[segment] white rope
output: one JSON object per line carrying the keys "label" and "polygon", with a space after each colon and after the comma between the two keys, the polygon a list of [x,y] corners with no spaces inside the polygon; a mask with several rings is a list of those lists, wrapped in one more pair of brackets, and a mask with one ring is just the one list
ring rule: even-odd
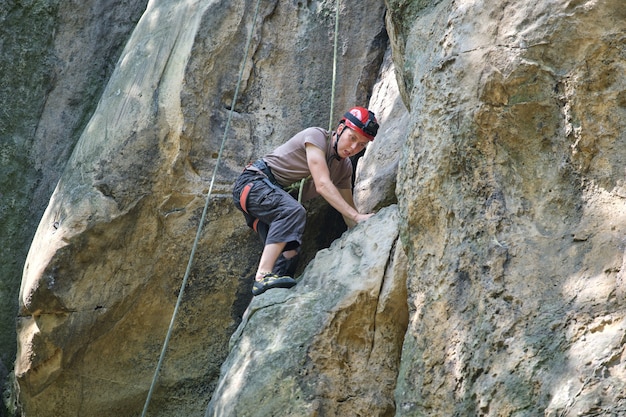
{"label": "white rope", "polygon": [[333,127],[334,99],[335,96],[336,80],[338,48],[339,17],[340,5],[340,0],[337,0],[336,3],[335,27],[334,36],[334,43],[333,66],[332,84],[331,91],[330,116],[329,117],[329,131],[331,131]]}
{"label": "white rope", "polygon": [[[336,78],[338,55],[338,41],[340,6],[340,0],[337,0],[336,3],[335,23],[334,34],[334,41],[333,64],[333,69],[331,87],[330,112],[329,117],[329,126],[328,130],[332,131],[333,126],[334,108],[334,101],[336,86]],[[298,202],[302,204],[302,200],[303,188],[305,183],[308,177],[301,180],[300,181],[298,196]]]}

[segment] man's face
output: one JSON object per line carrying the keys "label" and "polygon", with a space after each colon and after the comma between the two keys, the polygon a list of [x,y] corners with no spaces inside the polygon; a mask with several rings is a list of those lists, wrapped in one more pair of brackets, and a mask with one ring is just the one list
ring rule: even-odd
{"label": "man's face", "polygon": [[343,125],[339,129],[337,133],[339,136],[337,147],[337,153],[340,158],[345,158],[353,156],[365,149],[367,145],[370,141],[363,135]]}

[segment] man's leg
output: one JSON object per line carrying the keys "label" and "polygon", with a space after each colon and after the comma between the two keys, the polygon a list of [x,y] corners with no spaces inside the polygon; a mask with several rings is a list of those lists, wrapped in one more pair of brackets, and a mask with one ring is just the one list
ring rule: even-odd
{"label": "man's leg", "polygon": [[254,284],[252,290],[253,295],[259,295],[271,288],[292,288],[297,282],[291,277],[278,275],[272,272],[276,260],[281,254],[286,245],[285,241],[280,243],[272,243],[265,245],[256,275]]}
{"label": "man's leg", "polygon": [[[289,288],[297,283],[292,277],[274,272],[276,261],[284,251],[288,256],[293,253],[292,249],[299,246],[306,219],[306,212],[304,207],[283,190],[264,181],[257,180],[252,187],[247,195],[246,204],[247,217],[258,219],[256,229],[264,244],[263,252],[258,266],[252,291],[254,295],[258,295],[271,288]],[[243,209],[239,200],[241,196],[242,181],[238,181],[233,192],[233,198],[236,206]]]}
{"label": "man's leg", "polygon": [[[268,235],[270,232],[270,226],[260,220],[257,225],[256,230],[263,245],[266,256],[262,255],[256,277],[257,281],[264,275],[263,272],[267,273],[271,272],[279,276],[285,276],[294,277],[295,272],[298,264],[299,255],[298,242],[284,243],[274,243],[282,246],[282,253],[278,255],[274,260],[275,252],[278,248],[266,248]],[[297,211],[294,206],[290,212]],[[286,237],[285,234],[279,234],[280,237]],[[305,218],[301,219],[304,223]],[[275,223],[274,227],[277,227]]]}
{"label": "man's leg", "polygon": [[280,243],[273,243],[265,245],[260,260],[255,279],[260,282],[266,274],[272,273],[275,263],[278,258],[282,252],[287,242],[282,242]]}

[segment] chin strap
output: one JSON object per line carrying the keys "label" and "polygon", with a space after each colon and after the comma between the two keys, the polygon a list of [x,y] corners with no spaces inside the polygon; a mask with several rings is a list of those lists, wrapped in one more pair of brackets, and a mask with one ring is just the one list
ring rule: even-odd
{"label": "chin strap", "polygon": [[332,156],[339,161],[343,158],[341,158],[339,157],[337,148],[338,144],[338,138],[334,145],[334,148],[335,154]]}
{"label": "chin strap", "polygon": [[338,142],[340,138],[341,135],[345,129],[345,125],[344,128],[341,133],[337,135],[336,131],[335,134],[337,137],[334,145],[333,147],[335,152],[336,153],[332,156],[339,161],[343,160],[342,159],[338,154]]}

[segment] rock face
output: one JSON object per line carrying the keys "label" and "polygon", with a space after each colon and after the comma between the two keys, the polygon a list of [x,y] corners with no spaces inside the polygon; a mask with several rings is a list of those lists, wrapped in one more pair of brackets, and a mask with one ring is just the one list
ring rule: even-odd
{"label": "rock face", "polygon": [[622,415],[626,412],[624,338],[626,323],[624,299],[624,255],[626,231],[624,177],[626,109],[624,105],[626,59],[626,14],[621,1],[491,2],[478,2],[466,7],[452,1],[406,3],[390,1],[388,19],[402,91],[410,109],[412,125],[400,166],[397,191],[403,227],[401,233],[409,260],[410,325],[406,335],[396,395],[397,415],[505,415],[528,416]]}
{"label": "rock face", "polygon": [[[381,134],[360,160],[355,187],[359,206],[379,213],[316,254],[292,290],[273,290],[251,301],[249,281],[261,248],[230,201],[230,185],[243,166],[307,125],[328,126],[335,1],[262,1],[254,29],[255,1],[151,1],[127,44],[96,109],[79,140],[40,223],[25,266],[20,295],[19,349],[15,370],[23,415],[40,417],[66,415],[135,416],[141,412],[176,301],[214,170],[215,186],[179,313],[148,415],[286,416],[530,416],[619,415],[626,413],[624,250],[626,246],[626,193],[623,162],[626,158],[626,13],[621,0],[536,2],[366,1],[355,7],[342,3],[337,101],[332,120],[353,104],[370,104],[382,120]],[[321,249],[320,236],[329,236],[327,215],[311,207],[320,220],[311,221],[307,251]],[[253,35],[238,102],[232,103],[248,32]],[[230,136],[218,165],[217,157],[231,108]],[[392,52],[384,57],[388,32]]]}

